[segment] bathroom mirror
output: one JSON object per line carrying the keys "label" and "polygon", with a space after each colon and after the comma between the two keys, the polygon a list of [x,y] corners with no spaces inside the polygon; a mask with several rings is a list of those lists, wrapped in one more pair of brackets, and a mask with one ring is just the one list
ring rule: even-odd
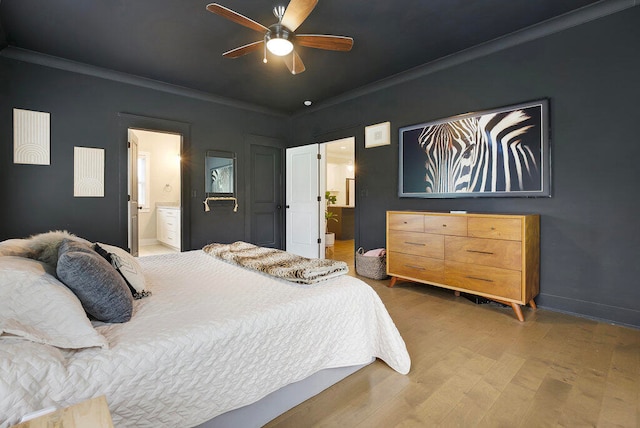
{"label": "bathroom mirror", "polygon": [[207,151],[205,158],[205,192],[208,197],[236,197],[236,154],[232,152],[218,151]]}

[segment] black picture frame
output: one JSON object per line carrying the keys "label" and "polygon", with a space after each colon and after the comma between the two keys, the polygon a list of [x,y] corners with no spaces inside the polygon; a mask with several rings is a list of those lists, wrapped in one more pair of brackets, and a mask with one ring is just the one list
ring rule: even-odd
{"label": "black picture frame", "polygon": [[399,197],[426,198],[496,197],[551,197],[551,168],[549,114],[549,99],[542,99],[483,111],[473,112],[399,128]]}

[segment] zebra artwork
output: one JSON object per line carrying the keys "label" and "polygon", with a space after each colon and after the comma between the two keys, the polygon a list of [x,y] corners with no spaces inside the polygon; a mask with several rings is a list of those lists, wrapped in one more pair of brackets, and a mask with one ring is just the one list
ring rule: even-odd
{"label": "zebra artwork", "polygon": [[233,165],[226,165],[219,167],[213,168],[210,170],[211,178],[211,191],[215,193],[229,193],[233,192]]}
{"label": "zebra artwork", "polygon": [[[460,196],[467,194],[471,196],[517,196],[520,192],[528,196],[533,192],[544,192],[544,177],[542,173],[545,162],[544,155],[542,108],[541,104],[536,104],[472,115],[467,115],[423,125],[401,129],[401,148],[403,157],[401,167],[401,196],[441,197]],[[414,146],[408,150],[408,145]]]}

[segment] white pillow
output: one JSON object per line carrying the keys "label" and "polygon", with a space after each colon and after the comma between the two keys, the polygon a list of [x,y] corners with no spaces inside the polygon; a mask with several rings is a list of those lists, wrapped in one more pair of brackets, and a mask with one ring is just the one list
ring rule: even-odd
{"label": "white pillow", "polygon": [[9,256],[30,257],[33,255],[33,251],[28,243],[31,242],[27,239],[11,239],[0,242],[0,256]]}
{"label": "white pillow", "polygon": [[80,302],[72,291],[54,277],[50,267],[45,263],[22,257],[0,257],[0,339],[17,337],[66,349],[79,349],[93,347],[109,348],[107,340],[93,328]]}
{"label": "white pillow", "polygon": [[115,246],[101,243],[96,243],[101,247],[108,252],[109,252],[112,258],[114,266],[126,279],[133,288],[139,293],[146,294],[149,290],[149,285],[146,281],[141,267],[137,260],[129,253],[123,249]]}

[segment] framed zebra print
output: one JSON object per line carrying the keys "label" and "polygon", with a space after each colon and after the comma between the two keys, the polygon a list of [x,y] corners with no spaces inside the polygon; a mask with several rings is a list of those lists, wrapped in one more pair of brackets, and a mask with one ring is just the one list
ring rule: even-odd
{"label": "framed zebra print", "polygon": [[551,197],[551,182],[549,135],[549,114],[548,99],[536,101],[483,111],[470,113],[405,127],[399,129],[399,197],[434,198],[483,197]]}

